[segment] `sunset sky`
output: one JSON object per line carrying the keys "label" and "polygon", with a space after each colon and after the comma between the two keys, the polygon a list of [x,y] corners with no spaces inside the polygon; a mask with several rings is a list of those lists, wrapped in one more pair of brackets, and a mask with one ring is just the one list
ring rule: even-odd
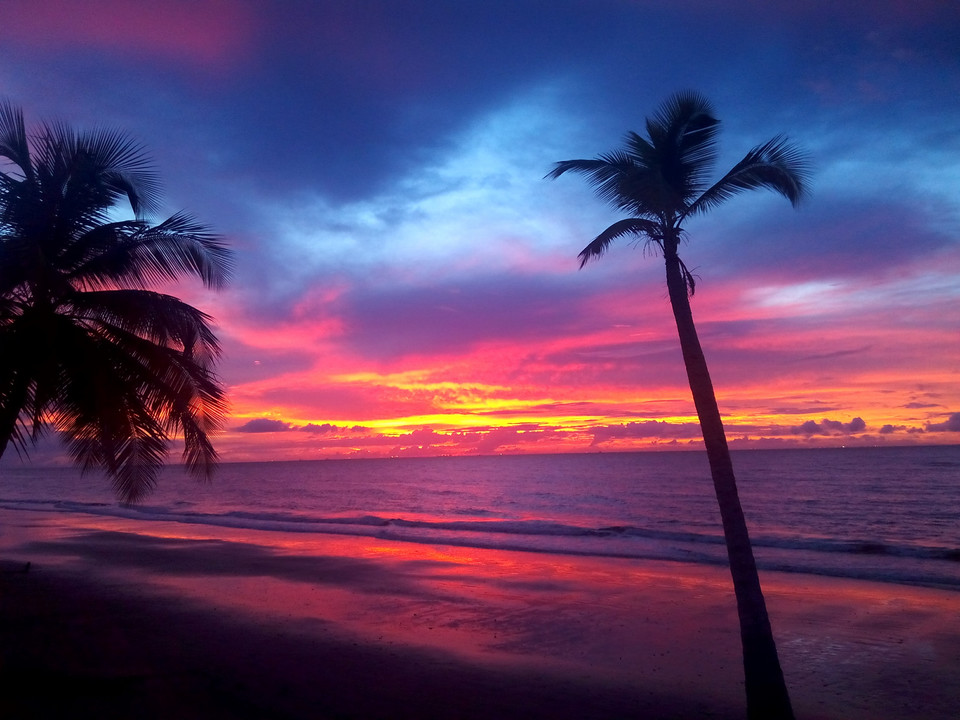
{"label": "sunset sky", "polygon": [[733,447],[960,443],[960,3],[942,0],[722,1],[591,0],[263,1],[225,0],[4,0],[0,6],[0,95],[23,107],[29,123],[52,118],[83,129],[102,125],[125,130],[149,148],[163,179],[167,215],[185,209],[221,233],[235,250],[238,268],[233,285],[218,295],[186,282],[173,291],[214,316],[225,353],[219,372],[229,391],[231,418],[216,444],[224,460],[614,450],[699,447],[699,433],[666,293],[662,260],[625,241],[579,271],[577,252],[620,215],[597,199],[581,176],[544,180],[553,162],[611,151],[673,92],[693,88],[709,97],[723,123],[718,176],[752,147],[783,131],[808,151],[814,166],[811,197],[797,210],[774,193],[747,193],[687,225],[690,241],[681,255],[699,279],[692,305]]}

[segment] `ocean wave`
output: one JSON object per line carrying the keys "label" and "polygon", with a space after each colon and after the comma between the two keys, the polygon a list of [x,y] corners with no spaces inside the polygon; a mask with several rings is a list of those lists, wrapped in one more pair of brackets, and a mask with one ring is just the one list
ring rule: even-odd
{"label": "ocean wave", "polygon": [[[726,559],[721,551],[725,541],[719,532],[702,532],[623,525],[589,527],[542,519],[505,520],[499,519],[451,520],[441,518],[419,519],[368,514],[324,516],[303,512],[227,510],[215,513],[188,510],[190,503],[177,503],[175,507],[34,499],[0,499],[0,506],[9,509],[59,511],[153,521],[177,522],[248,530],[371,536],[418,542],[430,542],[505,549],[536,550],[573,554],[589,554],[648,558],[658,554],[667,559],[688,559],[705,562]],[[783,537],[758,533],[751,539],[758,554],[766,550],[832,555],[902,558],[960,563],[960,548],[918,544],[893,543],[874,539],[846,539],[819,537]]]}

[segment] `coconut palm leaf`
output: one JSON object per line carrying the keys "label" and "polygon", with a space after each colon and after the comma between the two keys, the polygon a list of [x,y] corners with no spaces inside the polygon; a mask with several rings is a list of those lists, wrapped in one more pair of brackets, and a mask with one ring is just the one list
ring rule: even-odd
{"label": "coconut palm leaf", "polygon": [[771,190],[785,197],[796,207],[807,193],[810,171],[809,161],[801,150],[779,134],[767,142],[752,149],[723,177],[701,195],[685,212],[684,216],[702,213],[717,206],[741,192],[760,189]]}
{"label": "coconut palm leaf", "polygon": [[[157,225],[128,222],[99,227],[84,236],[81,243],[83,249],[73,251],[68,258],[70,262],[69,277],[91,287],[113,287],[119,284],[140,288],[146,288],[192,275],[199,277],[207,287],[219,289],[226,285],[232,272],[231,253],[221,238],[186,214],[178,213]],[[85,257],[80,257],[80,253],[85,251]]]}
{"label": "coconut palm leaf", "polygon": [[616,239],[626,236],[646,236],[648,240],[660,244],[656,237],[660,227],[653,221],[643,218],[628,218],[616,222],[607,228],[584,248],[578,255],[581,269],[590,259],[601,257],[607,250],[610,244]]}
{"label": "coconut palm leaf", "polygon": [[194,357],[199,352],[213,360],[219,357],[219,342],[208,324],[213,320],[210,316],[173,296],[149,291],[123,289],[104,291],[90,291],[73,295],[69,312],[81,319],[86,326],[95,326],[100,333],[122,332],[135,335],[154,344],[184,349],[189,347]]}
{"label": "coconut palm leaf", "polygon": [[43,126],[36,148],[34,161],[51,187],[58,185],[72,195],[68,200],[68,204],[82,205],[84,201],[102,211],[111,208],[125,199],[137,217],[159,210],[159,181],[149,158],[141,145],[121,132],[102,128],[80,134],[61,122]]}
{"label": "coconut palm leaf", "polygon": [[678,204],[687,202],[701,192],[716,161],[717,151],[716,138],[720,122],[714,118],[712,106],[704,96],[694,92],[682,92],[668,99],[652,118],[647,120],[647,130],[650,137],[649,143],[635,133],[628,134],[628,146],[632,148],[646,145],[653,149],[647,152],[650,167],[661,175],[664,183],[673,190],[674,202]]}
{"label": "coconut palm leaf", "polygon": [[32,171],[27,138],[23,114],[21,110],[6,101],[0,101],[0,157],[6,158],[17,166],[20,170],[29,179]]}

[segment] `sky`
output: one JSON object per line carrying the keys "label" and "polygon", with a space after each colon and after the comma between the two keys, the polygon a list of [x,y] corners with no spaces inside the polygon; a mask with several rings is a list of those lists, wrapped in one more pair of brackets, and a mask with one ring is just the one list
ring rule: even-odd
{"label": "sky", "polygon": [[717,178],[753,147],[782,132],[807,151],[814,168],[810,197],[797,209],[772,192],[746,193],[686,225],[689,238],[680,255],[698,278],[693,308],[732,448],[959,443],[960,435],[960,3],[951,1],[609,0],[283,0],[3,0],[0,4],[0,95],[23,108],[29,123],[60,119],[81,130],[104,126],[123,130],[147,147],[164,182],[164,216],[185,209],[221,234],[236,253],[237,272],[229,288],[216,294],[189,280],[169,290],[213,315],[224,353],[217,371],[228,390],[230,418],[215,443],[224,461],[701,448],[701,441],[665,288],[663,260],[630,241],[619,242],[601,259],[578,270],[578,252],[620,214],[596,198],[582,176],[543,179],[556,161],[610,152],[672,93],[692,89],[709,97],[722,123]]}

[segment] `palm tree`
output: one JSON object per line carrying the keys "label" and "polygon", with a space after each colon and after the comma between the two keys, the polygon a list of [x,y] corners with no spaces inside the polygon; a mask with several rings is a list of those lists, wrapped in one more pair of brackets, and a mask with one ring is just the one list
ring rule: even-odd
{"label": "palm tree", "polygon": [[[60,123],[45,123],[28,136],[21,109],[0,101],[0,457],[10,444],[23,456],[49,426],[61,435],[73,459],[84,469],[105,469],[120,500],[134,502],[152,489],[172,439],[183,436],[183,461],[196,476],[210,477],[218,456],[208,436],[221,426],[226,408],[224,391],[212,369],[220,352],[207,315],[174,297],[149,288],[196,274],[207,287],[220,288],[230,275],[231,253],[218,237],[184,213],[153,225],[144,216],[157,207],[158,180],[143,149],[123,134],[109,129],[78,133]],[[134,218],[120,220],[120,204],[128,203]]]}
{"label": "palm tree", "polygon": [[560,161],[547,176],[554,179],[569,171],[585,175],[600,198],[632,216],[612,224],[585,247],[579,256],[581,269],[591,258],[601,257],[616,238],[636,236],[664,256],[668,292],[678,331],[683,357],[706,448],[721,516],[738,610],[743,651],[748,718],[789,718],[793,715],[766,608],[715,394],[695,327],[690,304],[695,288],[694,277],[677,253],[685,234],[683,223],[743,191],[765,188],[780,193],[796,206],[807,190],[808,166],[803,154],[780,135],[753,149],[715,184],[707,185],[716,160],[716,140],[719,124],[708,101],[698,93],[682,92],[668,99],[653,117],[646,120],[647,139],[633,132],[627,135],[624,148],[591,160]]}

